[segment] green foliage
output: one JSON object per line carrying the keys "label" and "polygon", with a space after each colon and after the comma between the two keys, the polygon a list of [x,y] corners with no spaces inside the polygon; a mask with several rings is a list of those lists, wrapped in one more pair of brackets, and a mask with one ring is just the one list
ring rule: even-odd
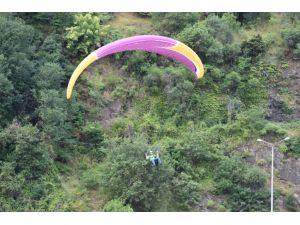
{"label": "green foliage", "polygon": [[297,158],[300,156],[300,139],[299,137],[297,138],[292,138],[287,142],[288,152],[289,152]]}
{"label": "green foliage", "polygon": [[[287,68],[287,64],[280,65],[268,63],[274,58],[283,57],[268,46],[284,47],[280,37],[274,39],[268,30],[285,27],[281,35],[294,58],[298,57],[299,48],[297,14],[244,13],[132,13],[122,21],[111,13],[9,13],[0,15],[0,211],[98,211],[183,211],[194,210],[193,206],[203,204],[202,194],[221,195],[220,200],[225,198],[224,202],[215,201],[206,203],[209,210],[226,211],[269,211],[269,194],[265,189],[266,176],[257,168],[247,164],[235,155],[249,156],[249,152],[237,153],[237,149],[260,136],[270,140],[285,137],[287,131],[297,135],[280,147],[280,151],[296,157],[300,156],[297,121],[276,123],[265,120],[269,90],[282,88],[282,70]],[[197,52],[205,64],[205,78],[198,80],[194,79],[192,73],[180,63],[155,54],[139,51],[117,54],[102,63],[101,70],[91,67],[89,79],[83,79],[77,90],[80,94],[78,101],[76,94],[70,102],[65,99],[66,83],[76,64],[68,62],[79,60],[92,50],[125,36],[139,32],[141,27],[143,33],[156,33],[177,38]],[[144,152],[150,149],[159,151],[163,164],[155,168],[145,159]],[[280,109],[287,113],[292,113],[289,95],[286,91],[281,96]],[[115,104],[121,106],[120,113],[109,115],[111,120],[107,121],[103,112],[111,112]],[[285,206],[290,210],[295,210],[295,200],[288,195]],[[257,163],[263,166],[266,162],[258,159]],[[270,14],[274,19],[269,22]]]}
{"label": "green foliage", "polygon": [[286,135],[285,129],[284,131],[280,126],[270,123],[267,123],[264,128],[260,131],[260,134],[264,136],[280,137],[284,137],[284,135]]}
{"label": "green foliage", "polygon": [[149,12],[137,12],[138,15],[142,17],[150,17],[153,15]]}
{"label": "green foliage", "polygon": [[6,65],[7,65],[4,60],[5,60],[3,55],[0,55],[0,127],[11,121],[13,113],[13,106],[14,96],[12,92],[13,92],[14,87],[11,81],[7,79],[7,75],[9,75],[9,71],[5,71]]}
{"label": "green foliage", "polygon": [[88,147],[92,147],[93,148],[102,146],[102,143],[104,139],[102,129],[99,123],[93,122],[88,122],[88,123],[83,126],[82,125],[82,130],[80,136],[80,140],[85,143]]}
{"label": "green foliage", "polygon": [[50,139],[57,143],[59,143],[66,139],[70,139],[70,131],[72,127],[70,123],[65,123],[69,120],[69,116],[66,109],[67,109],[66,100],[60,97],[59,91],[54,90],[47,90],[41,92],[39,112],[39,115],[41,119],[41,125],[47,134],[49,134],[51,138]]}
{"label": "green foliage", "polygon": [[48,32],[48,30],[60,32],[60,33],[64,32],[64,28],[68,26],[72,23],[73,19],[73,13],[63,13],[43,12],[33,12],[29,13],[25,12],[27,13],[15,13],[15,16],[19,17],[25,20],[26,22],[27,23],[32,24],[37,28],[43,31],[44,32]]}
{"label": "green foliage", "polygon": [[144,79],[144,82],[147,88],[147,92],[154,96],[161,94],[164,97],[157,99],[157,102],[151,99],[150,107],[147,104],[145,107],[153,108],[157,109],[153,112],[163,118],[173,119],[177,126],[190,121],[194,121],[197,119],[206,119],[208,124],[213,124],[220,121],[220,117],[224,114],[224,104],[222,101],[222,96],[217,93],[209,92],[205,92],[201,93],[201,88],[197,82],[195,82],[189,75],[191,74],[186,73],[184,68],[180,67],[176,68],[170,67],[162,69],[150,67],[148,74]]}
{"label": "green foliage", "polygon": [[48,35],[44,40],[41,46],[40,45],[40,50],[37,54],[40,60],[38,61],[42,63],[47,63],[60,64],[65,61],[64,56],[62,50],[62,40],[61,36],[52,34],[53,35]]}
{"label": "green foliage", "polygon": [[80,124],[80,110],[77,104],[73,104],[67,101],[62,94],[55,90],[50,89],[48,90],[41,91],[39,98],[39,107],[37,111],[40,120],[38,124],[40,128],[44,133],[45,137],[45,141],[49,144],[54,151],[56,156],[58,160],[63,161],[68,161],[70,156],[71,147],[75,142],[73,134],[73,130],[76,126],[75,121]]}
{"label": "green foliage", "polygon": [[115,28],[110,26],[111,25],[103,25],[105,26],[101,26],[99,30],[99,36],[100,40],[99,41],[101,45],[105,45],[112,42],[117,40],[121,38],[122,37],[120,32],[119,30]]}
{"label": "green foliage", "polygon": [[0,148],[1,152],[0,159],[0,193],[1,191],[0,205],[1,211],[27,211],[36,208],[41,200],[53,191],[53,187],[58,180],[55,174],[55,169],[49,154],[47,145],[42,142],[40,133],[37,128],[30,125],[21,126],[17,123],[14,123],[0,133]]}
{"label": "green foliage", "polygon": [[172,189],[173,195],[173,199],[172,199],[174,206],[180,210],[190,210],[192,205],[199,199],[198,188],[198,183],[192,180],[192,178],[188,175],[182,172],[183,173],[180,173],[173,179],[172,184],[173,188]]}
{"label": "green foliage", "polygon": [[100,18],[101,23],[103,24],[107,23],[107,22],[112,20],[113,18],[113,13],[111,12],[102,12],[100,13],[96,13]]}
{"label": "green foliage", "polygon": [[293,194],[291,193],[289,194],[288,194],[285,200],[285,205],[288,210],[293,212],[297,211],[297,203],[295,198]]}
{"label": "green foliage", "polygon": [[103,170],[101,181],[101,183],[110,199],[120,199],[125,203],[130,205],[136,211],[151,211],[162,204],[163,202],[168,196],[170,192],[170,183],[172,179],[173,172],[172,169],[162,154],[163,164],[157,168],[152,167],[149,162],[150,161],[145,160],[144,154],[150,147],[142,139],[132,140],[132,141],[125,139],[120,144],[112,143],[108,146],[107,153],[106,166]]}
{"label": "green foliage", "polygon": [[[1,32],[0,39],[0,50],[1,54],[0,63],[2,68],[0,72],[6,77],[5,82],[3,77],[1,78],[6,85],[12,84],[13,89],[10,93],[14,95],[11,104],[9,104],[9,95],[8,98],[8,108],[10,115],[7,119],[12,120],[10,119],[20,114],[32,113],[32,107],[36,104],[32,93],[33,85],[32,75],[34,74],[34,64],[32,59],[36,45],[36,32],[32,27],[24,24],[24,22],[19,19],[10,19],[0,16],[0,28]],[[7,85],[5,90],[10,87]]]}
{"label": "green foliage", "polygon": [[300,43],[300,25],[295,25],[297,26],[289,27],[287,28],[282,31],[282,33],[281,33],[288,47],[292,49],[296,49],[298,44]]}
{"label": "green foliage", "polygon": [[6,57],[11,57],[12,54],[23,53],[26,59],[30,58],[34,50],[35,45],[34,44],[36,32],[33,27],[29,26],[30,25],[25,25],[24,21],[17,19],[10,19],[0,16],[0,29],[1,27],[0,46],[1,53]]}
{"label": "green foliage", "polygon": [[159,30],[163,33],[167,35],[181,31],[182,29],[188,25],[195,23],[196,21],[202,17],[202,13],[185,13],[171,12],[167,13],[159,12],[161,13],[155,12],[157,13],[151,13],[152,19]]}
{"label": "green foliage", "polygon": [[100,32],[100,17],[95,15],[92,15],[91,13],[88,13],[84,14],[76,14],[74,17],[74,21],[73,26],[70,27],[66,29],[66,35],[67,47],[73,55],[82,54],[86,55],[87,54],[94,48],[99,44],[100,40],[99,34]]}
{"label": "green foliage", "polygon": [[249,169],[247,165],[238,158],[229,158],[225,157],[221,162],[218,168],[216,169],[215,178],[217,185],[216,189],[218,193],[224,194],[228,194],[228,203],[232,211],[267,211],[268,209],[269,201],[268,203],[269,197],[268,192],[264,190],[264,186],[266,181],[266,177],[257,169],[253,168]]}
{"label": "green foliage", "polygon": [[268,191],[255,191],[248,188],[242,188],[244,189],[237,188],[237,190],[230,196],[229,201],[228,201],[230,205],[231,211],[240,212],[265,212],[269,211],[270,206],[269,205],[269,195]]}
{"label": "green foliage", "polygon": [[242,23],[243,24],[250,25],[248,24],[253,24],[261,22],[268,21],[270,19],[271,15],[271,13],[267,12],[238,12],[233,14],[237,15],[236,16],[238,21]]}
{"label": "green foliage", "polygon": [[241,75],[236,72],[233,71],[229,73],[224,80],[224,84],[223,84],[225,89],[230,91],[230,93],[236,93],[237,90],[241,84],[242,79]]}
{"label": "green foliage", "polygon": [[88,153],[94,160],[101,161],[105,156],[105,155],[102,148],[104,140],[104,136],[102,127],[97,123],[95,122],[88,122],[88,123],[81,127],[81,130],[79,134],[79,140],[84,146],[84,151]]}
{"label": "green foliage", "polygon": [[120,200],[114,199],[108,202],[104,205],[103,210],[105,212],[133,212],[133,210],[130,206],[126,205],[123,204]]}
{"label": "green foliage", "polygon": [[137,52],[130,52],[123,54],[126,55],[120,59],[124,59],[123,63],[124,65],[122,68],[134,75],[136,75],[137,79],[139,79],[143,77],[148,72],[150,67],[157,61],[157,56],[154,54],[149,53],[140,51],[135,51]]}
{"label": "green foliage", "polygon": [[248,41],[244,41],[241,46],[241,49],[242,53],[245,57],[249,57],[253,59],[254,59],[259,56],[263,55],[266,51],[266,45],[262,39],[263,38],[259,35],[256,35],[256,36],[252,38]]}
{"label": "green foliage", "polygon": [[198,22],[192,25],[187,26],[176,36],[179,40],[185,43],[198,53],[205,63],[214,64],[221,64],[225,62],[232,63],[235,61],[240,51],[239,47],[233,44],[233,33],[238,30],[238,24],[232,23],[233,19],[232,14],[225,14],[221,17],[213,15],[208,16],[204,21]]}
{"label": "green foliage", "polygon": [[266,105],[268,98],[268,88],[275,87],[277,86],[280,79],[280,70],[275,66],[267,64],[259,60],[254,67],[250,59],[241,57],[236,67],[235,71],[241,75],[242,79],[240,84],[237,90],[237,94],[243,103],[247,108],[254,106],[262,105]]}
{"label": "green foliage", "polygon": [[94,168],[88,169],[84,171],[81,175],[80,180],[81,178],[81,184],[82,182],[83,186],[90,190],[97,190],[97,188],[99,188],[101,176],[101,174],[99,170],[100,169],[96,167]]}
{"label": "green foliage", "polygon": [[35,80],[36,84],[39,89],[59,89],[63,80],[65,75],[64,71],[59,64],[50,62],[48,62],[46,63],[40,67],[38,72],[35,76]]}

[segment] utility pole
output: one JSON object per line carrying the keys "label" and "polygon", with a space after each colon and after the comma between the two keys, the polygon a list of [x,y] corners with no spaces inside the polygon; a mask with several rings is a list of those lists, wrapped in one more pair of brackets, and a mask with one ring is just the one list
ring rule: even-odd
{"label": "utility pole", "polygon": [[257,139],[258,142],[261,142],[265,144],[270,147],[271,147],[271,186],[270,190],[271,194],[271,212],[273,212],[273,208],[274,196],[273,198],[274,192],[273,194],[274,186],[274,150],[275,146],[284,141],[286,141],[290,139],[291,138],[287,137],[277,142],[273,143],[268,142],[261,139]]}

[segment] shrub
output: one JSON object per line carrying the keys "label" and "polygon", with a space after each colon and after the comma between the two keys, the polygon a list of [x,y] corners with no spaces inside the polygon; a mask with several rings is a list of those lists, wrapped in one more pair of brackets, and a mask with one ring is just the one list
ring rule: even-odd
{"label": "shrub", "polygon": [[252,190],[248,188],[237,188],[232,194],[229,198],[228,202],[229,202],[231,210],[231,211],[242,212],[260,212],[264,211],[265,212],[269,211],[270,206],[269,205],[269,200],[270,202],[269,196],[269,192],[267,191],[260,191]]}
{"label": "shrub", "polygon": [[204,63],[217,64],[222,64],[224,61],[232,63],[236,60],[240,50],[238,46],[232,44],[233,38],[233,33],[237,31],[238,27],[237,23],[232,23],[232,14],[225,14],[221,17],[213,15],[208,16],[205,20],[187,26],[176,36],[179,40],[185,43],[193,49],[200,56]]}
{"label": "shrub", "polygon": [[299,137],[297,138],[292,138],[288,141],[287,142],[288,152],[289,152],[297,158],[300,156],[300,139]]}
{"label": "shrub", "polygon": [[250,168],[237,157],[223,159],[220,164],[216,170],[215,176],[216,186],[216,192],[219,193],[228,195],[228,200],[229,206],[232,211],[267,211],[269,204],[269,193],[263,189],[266,181],[266,177],[256,168]]}
{"label": "shrub", "polygon": [[[143,138],[138,138],[124,139],[119,143],[116,141],[111,141],[106,149],[107,153],[106,165],[103,170],[102,176],[100,180],[103,188],[109,199],[120,199],[126,204],[130,204],[134,211],[151,211],[153,210],[165,202],[167,197],[170,193],[171,178],[173,177],[173,171],[165,157],[162,158],[163,164],[156,168],[150,165],[149,161],[145,160],[144,152],[151,148],[145,141]],[[162,156],[162,150],[161,152],[161,158]]]}
{"label": "shrub", "polygon": [[97,167],[96,168],[92,168],[87,170],[82,173],[81,178],[80,178],[82,183],[86,188],[94,190],[98,188],[99,186],[101,177],[100,172]]}
{"label": "shrub", "polygon": [[172,33],[176,33],[180,31],[185,27],[188,25],[195,23],[202,15],[202,13],[187,13],[179,12],[181,13],[176,12],[160,13],[156,12],[151,14],[155,25],[162,33],[170,35]]}
{"label": "shrub", "polygon": [[249,57],[253,59],[264,54],[265,54],[267,47],[266,49],[266,45],[262,39],[262,38],[259,34],[247,41],[244,41],[241,45],[241,49],[242,53],[245,57]]}
{"label": "shrub", "polygon": [[291,28],[290,27],[283,30],[281,34],[286,43],[288,47],[292,49],[296,49],[298,44],[300,43],[300,25],[297,25]]}
{"label": "shrub", "polygon": [[112,200],[111,200],[104,205],[103,210],[105,212],[133,212],[133,209],[128,205],[124,205],[120,200],[114,199]]}
{"label": "shrub", "polygon": [[293,212],[297,211],[297,205],[296,200],[293,194],[291,193],[289,194],[288,194],[285,200],[285,205],[288,210]]}
{"label": "shrub", "polygon": [[246,24],[246,25],[250,24],[254,24],[259,22],[263,22],[269,20],[271,16],[271,13],[267,12],[237,12],[239,13],[234,13],[236,16],[238,21],[241,22],[242,25]]}
{"label": "shrub", "polygon": [[91,13],[88,13],[84,14],[76,14],[74,17],[74,21],[73,26],[66,28],[66,35],[65,37],[67,42],[67,46],[70,50],[73,55],[82,54],[86,55],[87,54],[94,48],[99,44],[100,39],[99,35],[100,29],[100,17],[98,16],[92,15]]}

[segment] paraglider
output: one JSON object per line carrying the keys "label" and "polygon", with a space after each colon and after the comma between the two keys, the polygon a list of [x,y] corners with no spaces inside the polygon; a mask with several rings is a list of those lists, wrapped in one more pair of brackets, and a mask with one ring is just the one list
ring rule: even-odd
{"label": "paraglider", "polygon": [[204,73],[204,67],[200,59],[196,53],[190,48],[186,45],[179,41],[171,38],[161,36],[153,35],[142,35],[138,36],[135,36],[118,40],[101,47],[90,54],[79,64],[73,73],[69,81],[67,89],[67,100],[71,97],[74,85],[75,85],[76,81],[83,71],[87,67],[96,60],[115,53],[126,51],[130,51],[137,50],[151,52],[166,56],[176,60],[182,63],[195,74],[198,79],[203,77]]}
{"label": "paraglider", "polygon": [[146,160],[149,160],[151,162],[152,166],[157,166],[162,163],[161,162],[159,155],[159,153],[160,152],[156,151],[156,155],[154,155],[152,150],[150,150],[148,155],[147,151],[145,154]]}

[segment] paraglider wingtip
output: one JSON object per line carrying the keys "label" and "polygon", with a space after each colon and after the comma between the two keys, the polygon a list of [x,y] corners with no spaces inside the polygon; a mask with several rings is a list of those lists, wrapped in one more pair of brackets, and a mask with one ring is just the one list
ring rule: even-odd
{"label": "paraglider wingtip", "polygon": [[71,95],[72,94],[67,92],[66,96],[67,100],[70,100],[71,96]]}

